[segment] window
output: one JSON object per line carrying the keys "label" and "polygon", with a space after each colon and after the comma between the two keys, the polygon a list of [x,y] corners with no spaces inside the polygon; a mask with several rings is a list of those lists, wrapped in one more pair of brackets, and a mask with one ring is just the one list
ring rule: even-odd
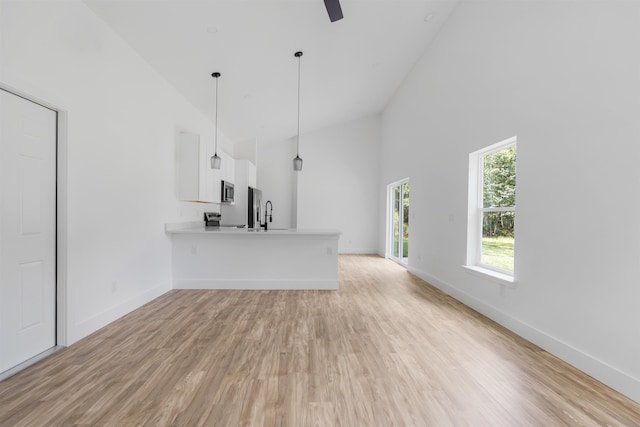
{"label": "window", "polygon": [[516,181],[516,138],[514,137],[470,154],[469,179],[469,213],[467,267],[513,283],[515,245]]}

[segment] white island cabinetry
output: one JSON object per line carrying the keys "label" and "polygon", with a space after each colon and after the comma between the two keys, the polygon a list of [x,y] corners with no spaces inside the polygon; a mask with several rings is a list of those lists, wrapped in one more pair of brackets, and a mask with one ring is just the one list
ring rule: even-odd
{"label": "white island cabinetry", "polygon": [[193,224],[167,224],[166,231],[172,238],[173,287],[177,289],[338,289],[338,240],[341,232],[334,230],[280,230],[258,231],[234,228],[211,228]]}

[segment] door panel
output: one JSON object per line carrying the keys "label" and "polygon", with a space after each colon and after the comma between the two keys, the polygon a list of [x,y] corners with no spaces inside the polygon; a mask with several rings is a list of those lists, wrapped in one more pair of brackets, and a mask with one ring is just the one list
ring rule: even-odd
{"label": "door panel", "polygon": [[408,245],[409,223],[409,182],[407,181],[389,185],[389,199],[391,203],[389,223],[390,236],[388,241],[390,245],[389,252],[389,257],[403,264],[408,264]]}
{"label": "door panel", "polygon": [[402,213],[401,208],[400,187],[399,185],[394,187],[393,192],[393,225],[392,223],[393,231],[393,258],[400,258],[400,238],[401,236],[400,231],[401,217]]}
{"label": "door panel", "polygon": [[55,112],[0,89],[0,372],[5,371],[55,346],[56,280],[56,128],[57,116]]}
{"label": "door panel", "polygon": [[41,204],[42,200],[43,163],[42,159],[21,156],[20,161],[21,165],[20,169],[21,177],[20,181],[22,188],[20,189],[21,195],[20,218],[22,235],[35,235],[43,232],[42,227],[42,208]]}
{"label": "door panel", "polygon": [[21,320],[20,325],[20,332],[28,328],[36,326],[43,322],[43,313],[44,297],[46,293],[46,284],[44,280],[44,263],[40,261],[21,263],[20,265],[20,316]]}

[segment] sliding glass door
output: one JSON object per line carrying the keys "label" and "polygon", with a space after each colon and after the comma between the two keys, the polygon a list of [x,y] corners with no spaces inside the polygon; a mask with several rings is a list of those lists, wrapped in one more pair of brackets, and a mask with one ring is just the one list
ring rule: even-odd
{"label": "sliding glass door", "polygon": [[388,257],[403,264],[407,264],[408,260],[409,215],[409,180],[407,179],[388,185],[389,212],[388,219],[389,222],[388,227],[389,232],[388,237]]}

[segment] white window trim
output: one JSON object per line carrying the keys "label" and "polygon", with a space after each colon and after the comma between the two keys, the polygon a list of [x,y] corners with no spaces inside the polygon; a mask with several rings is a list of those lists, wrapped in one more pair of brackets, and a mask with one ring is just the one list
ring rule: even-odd
{"label": "white window trim", "polygon": [[469,154],[468,209],[467,242],[467,256],[466,265],[461,266],[468,272],[506,286],[515,287],[515,272],[508,271],[481,263],[481,239],[482,213],[486,211],[516,211],[516,207],[498,208],[482,208],[480,201],[482,189],[480,184],[483,180],[482,158],[487,155],[517,145],[517,137],[514,136]]}
{"label": "white window trim", "polygon": [[516,288],[516,281],[515,276],[504,274],[497,271],[479,266],[469,265],[462,265],[461,267],[467,272],[472,275],[483,278],[498,284],[512,288]]}

